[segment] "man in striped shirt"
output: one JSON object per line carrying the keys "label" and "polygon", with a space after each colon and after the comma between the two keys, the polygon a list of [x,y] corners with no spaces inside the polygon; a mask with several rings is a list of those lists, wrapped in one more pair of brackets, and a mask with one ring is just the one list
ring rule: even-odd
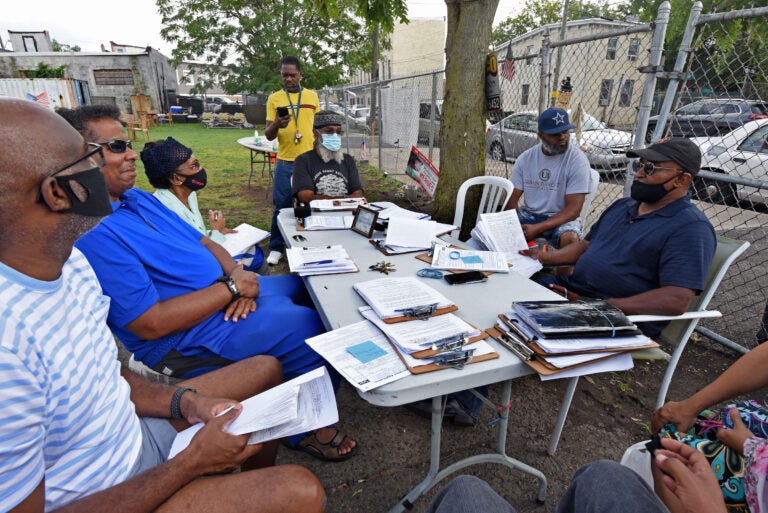
{"label": "man in striped shirt", "polygon": [[[247,436],[232,436],[222,429],[240,413],[239,401],[281,382],[280,364],[271,357],[254,357],[173,387],[149,382],[118,365],[115,343],[105,323],[109,305],[87,260],[73,247],[74,241],[111,211],[105,181],[98,168],[103,162],[102,147],[87,143],[63,118],[31,102],[0,98],[0,214],[16,221],[0,225],[0,483],[0,512],[86,511],[111,513],[160,511],[209,512],[321,512],[325,494],[313,474],[297,466],[268,467],[274,463],[277,444],[247,445]],[[205,423],[188,448],[172,459],[166,460],[175,432],[197,422]],[[238,467],[250,471],[199,478],[230,471]],[[216,415],[233,405],[228,414]]]}

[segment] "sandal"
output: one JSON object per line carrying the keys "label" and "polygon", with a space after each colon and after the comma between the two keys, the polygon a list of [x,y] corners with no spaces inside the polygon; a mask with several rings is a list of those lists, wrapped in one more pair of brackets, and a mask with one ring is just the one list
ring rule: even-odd
{"label": "sandal", "polygon": [[309,434],[294,446],[285,445],[293,450],[302,451],[323,461],[330,462],[338,462],[346,460],[355,454],[358,446],[353,447],[352,450],[345,454],[339,454],[338,449],[346,438],[351,438],[336,428],[331,429],[335,429],[336,433],[332,439],[326,443],[321,443],[316,436],[316,431]]}

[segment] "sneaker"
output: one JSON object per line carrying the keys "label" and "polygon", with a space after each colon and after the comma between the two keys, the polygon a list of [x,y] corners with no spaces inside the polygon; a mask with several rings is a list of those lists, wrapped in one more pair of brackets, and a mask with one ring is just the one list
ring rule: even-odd
{"label": "sneaker", "polygon": [[269,265],[274,265],[278,264],[278,263],[283,256],[282,252],[275,250],[271,250],[267,258],[267,261]]}

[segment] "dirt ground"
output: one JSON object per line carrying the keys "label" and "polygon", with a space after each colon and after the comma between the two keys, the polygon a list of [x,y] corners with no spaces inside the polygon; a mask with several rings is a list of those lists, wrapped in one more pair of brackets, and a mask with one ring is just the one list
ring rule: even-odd
{"label": "dirt ground", "polygon": [[[659,361],[645,362],[639,361],[631,371],[590,376],[581,378],[555,456],[548,456],[546,451],[566,384],[564,380],[542,383],[536,375],[514,381],[507,442],[508,454],[542,471],[548,480],[547,498],[543,506],[536,502],[537,481],[533,478],[500,465],[482,464],[468,467],[455,474],[469,473],[486,480],[521,512],[552,512],[573,474],[582,464],[598,459],[619,460],[626,447],[649,436],[649,421],[666,363]],[[359,444],[358,454],[344,463],[324,463],[305,454],[280,448],[278,464],[294,463],[305,466],[316,474],[325,487],[328,498],[327,511],[342,513],[385,513],[423,479],[429,467],[430,423],[401,407],[387,408],[372,406],[359,397],[352,386],[344,382],[337,397],[341,428],[356,438]],[[711,341],[697,338],[689,343],[675,374],[668,399],[679,400],[701,388],[735,361],[739,355]],[[497,414],[489,408],[484,408],[480,422],[473,428],[458,427],[446,421],[442,429],[443,442],[441,454],[443,467],[468,455],[492,451],[495,445],[496,424],[488,424]],[[421,193],[413,202],[407,200],[403,188],[388,194],[370,193],[373,184],[365,189],[370,200],[394,202],[408,209],[430,212],[431,205]],[[412,511],[423,512],[430,497],[448,481],[448,477],[415,503]],[[269,191],[255,187],[248,191],[261,206]],[[272,274],[288,273],[285,260],[270,269]],[[491,386],[491,399],[498,405],[502,386]],[[766,390],[751,396],[764,401]],[[743,340],[744,345],[753,346],[752,340]]]}

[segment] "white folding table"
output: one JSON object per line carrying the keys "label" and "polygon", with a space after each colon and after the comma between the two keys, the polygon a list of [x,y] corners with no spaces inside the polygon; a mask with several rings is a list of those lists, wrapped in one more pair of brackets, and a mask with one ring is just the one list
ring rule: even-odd
{"label": "white folding table", "polygon": [[[461,370],[449,369],[409,376],[359,395],[371,404],[392,407],[432,398],[432,409],[430,467],[425,479],[412,490],[391,509],[390,513],[401,512],[446,476],[466,466],[481,463],[496,463],[520,470],[537,478],[539,482],[538,501],[543,502],[546,495],[546,478],[542,472],[506,454],[507,415],[499,420],[495,453],[478,454],[456,462],[443,469],[439,470],[443,396],[456,392],[496,383],[503,383],[502,404],[510,404],[511,381],[535,372],[506,349],[489,338],[489,342],[499,354],[500,358],[467,365]],[[415,257],[418,253],[387,256],[371,245],[365,237],[350,230],[298,231],[292,209],[282,209],[278,221],[285,243],[292,247],[325,246],[335,244],[342,244],[361,271],[354,273],[310,276],[303,279],[327,329],[331,330],[357,322],[362,319],[357,309],[366,304],[353,289],[353,283],[383,278],[381,273],[367,269],[371,265],[384,260],[397,265],[392,277],[413,277],[418,270],[430,266]],[[522,300],[558,300],[562,297],[515,272],[491,274],[487,282],[451,286],[441,279],[423,279],[432,287],[453,301],[460,308],[454,313],[480,329],[494,326],[498,314],[509,310],[512,302]]]}

